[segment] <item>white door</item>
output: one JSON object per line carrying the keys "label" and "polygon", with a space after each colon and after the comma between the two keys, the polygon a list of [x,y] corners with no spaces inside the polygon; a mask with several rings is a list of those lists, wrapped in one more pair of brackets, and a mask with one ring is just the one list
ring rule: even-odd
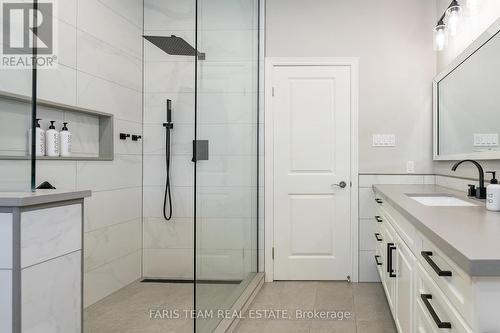
{"label": "white door", "polygon": [[274,66],[272,76],[273,93],[272,107],[274,148],[274,280],[345,280],[351,275],[350,226],[350,158],[351,66],[330,65],[304,66]]}

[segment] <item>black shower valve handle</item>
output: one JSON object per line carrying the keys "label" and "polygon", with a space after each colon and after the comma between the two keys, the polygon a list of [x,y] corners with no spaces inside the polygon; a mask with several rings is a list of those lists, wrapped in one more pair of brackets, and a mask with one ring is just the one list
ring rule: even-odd
{"label": "black shower valve handle", "polygon": [[120,140],[125,140],[131,136],[130,134],[122,133],[119,134]]}
{"label": "black shower valve handle", "polygon": [[137,140],[142,139],[142,136],[140,135],[132,135],[132,141],[139,141]]}

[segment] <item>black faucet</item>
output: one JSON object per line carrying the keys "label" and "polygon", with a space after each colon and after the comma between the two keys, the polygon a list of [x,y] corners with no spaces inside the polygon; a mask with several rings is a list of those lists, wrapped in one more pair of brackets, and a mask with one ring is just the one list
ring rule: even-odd
{"label": "black faucet", "polygon": [[[463,160],[458,162],[452,167],[452,171],[456,171],[459,165],[465,162],[469,162],[473,164],[477,167],[479,174],[479,187],[475,192],[475,194],[476,198],[481,199],[486,199],[486,190],[484,182],[484,171],[482,167],[477,161],[471,160]],[[474,188],[473,185],[469,185],[469,196],[473,196],[474,192]]]}

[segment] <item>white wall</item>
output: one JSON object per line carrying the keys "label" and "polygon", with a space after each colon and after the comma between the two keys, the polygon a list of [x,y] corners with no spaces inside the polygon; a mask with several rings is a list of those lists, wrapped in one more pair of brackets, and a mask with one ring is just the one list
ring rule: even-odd
{"label": "white wall", "polygon": [[[282,56],[306,57],[311,56],[346,57],[359,57],[360,69],[360,106],[359,141],[360,173],[405,173],[407,160],[415,161],[416,173],[432,173],[431,144],[431,82],[435,72],[432,29],[435,15],[435,3],[431,0],[384,0],[375,2],[367,0],[344,1],[340,0],[267,0],[267,57]],[[397,134],[397,146],[393,148],[372,148],[372,137],[374,133]]]}
{"label": "white wall", "polygon": [[[37,161],[37,184],[48,179],[57,189],[92,189],[92,197],[85,201],[85,280],[85,305],[91,304],[139,278],[141,274],[141,236],[142,142],[122,141],[118,139],[118,132],[142,134],[142,109],[141,105],[142,73],[142,0],[121,1],[117,0],[59,0],[58,5],[59,35],[59,68],[49,70],[40,70],[38,84],[39,98],[115,114],[115,152],[114,161]],[[30,94],[31,80],[21,71],[2,71],[1,89],[19,93]],[[70,121],[69,125],[81,146],[93,147],[95,138],[87,137]],[[12,166],[12,176],[16,164],[26,164],[7,161],[8,165]],[[97,125],[90,121],[86,126],[91,129]]]}

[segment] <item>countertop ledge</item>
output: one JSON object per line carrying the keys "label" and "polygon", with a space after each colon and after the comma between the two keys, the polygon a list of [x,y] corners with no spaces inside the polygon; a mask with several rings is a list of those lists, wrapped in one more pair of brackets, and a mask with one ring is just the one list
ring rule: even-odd
{"label": "countertop ledge", "polygon": [[90,190],[75,191],[59,190],[38,190],[35,192],[0,192],[0,207],[22,207],[61,202],[71,200],[83,199],[83,198],[92,196]]}
{"label": "countertop ledge", "polygon": [[[492,212],[486,210],[484,201],[467,198],[465,193],[434,185],[374,185],[373,187],[381,197],[389,203],[421,232],[427,238],[431,241],[471,277],[485,277],[500,276],[500,212]],[[448,194],[473,203],[477,205],[472,207],[434,207],[422,205],[405,194]]]}

